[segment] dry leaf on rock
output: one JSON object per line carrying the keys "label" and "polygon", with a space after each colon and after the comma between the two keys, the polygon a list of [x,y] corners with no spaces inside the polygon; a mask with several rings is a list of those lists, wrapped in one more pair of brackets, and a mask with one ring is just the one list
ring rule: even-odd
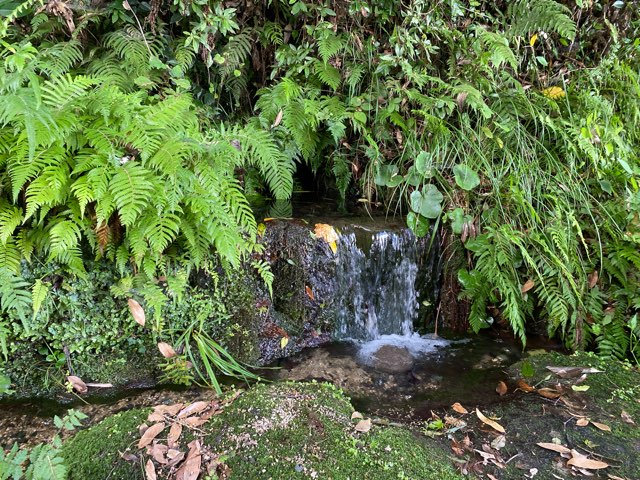
{"label": "dry leaf on rock", "polygon": [[542,396],[549,399],[556,399],[560,397],[562,393],[559,391],[554,389],[548,388],[542,388],[537,390],[537,393]]}
{"label": "dry leaf on rock", "polygon": [[180,438],[182,431],[182,426],[178,423],[174,423],[171,427],[167,439],[167,443],[170,448],[174,448],[177,444],[179,438]]}
{"label": "dry leaf on rock", "polygon": [[478,410],[480,409],[476,409],[476,414],[479,419],[484,423],[488,425],[501,433],[505,433],[505,429],[498,423],[486,417],[483,413]]}
{"label": "dry leaf on rock", "polygon": [[188,417],[192,415],[195,415],[205,410],[210,404],[210,402],[204,401],[197,401],[181,410],[178,414],[176,418],[183,418]]}
{"label": "dry leaf on rock", "polygon": [[280,341],[280,348],[283,349],[287,346],[289,342],[289,338],[285,336],[283,336]]}
{"label": "dry leaf on rock", "polygon": [[451,407],[455,412],[462,414],[467,414],[468,412],[459,402],[455,402]]}
{"label": "dry leaf on rock", "polygon": [[588,425],[589,424],[589,420],[588,419],[583,417],[584,418],[579,418],[576,423],[577,426],[583,427]]}
{"label": "dry leaf on rock", "polygon": [[578,468],[582,468],[590,470],[606,468],[610,466],[604,462],[590,459],[584,456],[575,456],[567,461],[567,465],[574,466]]}
{"label": "dry leaf on rock", "polygon": [[327,243],[328,243],[333,253],[337,253],[337,242],[339,238],[338,234],[335,230],[331,225],[323,224],[315,224],[314,232],[316,236],[322,239]]}
{"label": "dry leaf on rock", "polygon": [[602,371],[594,368],[576,367],[565,367],[547,366],[546,369],[552,372],[558,376],[562,378],[573,378],[578,377],[583,374],[599,373],[603,373]]}
{"label": "dry leaf on rock", "polygon": [[356,431],[364,433],[368,432],[370,430],[372,426],[372,422],[370,418],[362,420],[361,420],[356,424],[355,429]]}
{"label": "dry leaf on rock", "polygon": [[160,422],[153,425],[146,430],[142,436],[138,444],[138,448],[142,448],[150,444],[156,436],[164,430],[165,426],[165,422]]}
{"label": "dry leaf on rock", "polygon": [[571,451],[570,449],[562,445],[551,443],[539,442],[541,443],[537,443],[537,445],[548,450],[550,450],[559,453],[570,453]]}
{"label": "dry leaf on rock", "polygon": [[313,292],[310,286],[305,286],[305,291],[308,297],[311,301],[313,301],[315,300]]}
{"label": "dry leaf on rock", "polygon": [[157,480],[157,477],[155,467],[155,466],[150,458],[145,465],[145,469],[146,479],[149,480]]}
{"label": "dry leaf on rock", "polygon": [[173,348],[172,346],[165,342],[159,342],[157,345],[162,355],[166,358],[171,358],[177,356],[177,354]]}
{"label": "dry leaf on rock", "polygon": [[505,382],[500,380],[496,388],[496,392],[501,396],[505,395],[508,391],[508,388]]}
{"label": "dry leaf on rock", "polygon": [[635,423],[633,419],[627,412],[623,410],[621,414],[621,418],[623,421],[624,422],[628,424],[635,425]]}
{"label": "dry leaf on rock", "polygon": [[525,392],[525,393],[529,393],[535,391],[535,388],[531,386],[525,381],[523,379],[519,379],[517,382],[517,389],[518,389]]}
{"label": "dry leaf on rock", "polygon": [[88,390],[87,385],[83,382],[81,378],[78,377],[73,375],[69,375],[68,377],[67,375],[67,380],[71,385],[74,391],[81,394],[86,393]]}
{"label": "dry leaf on rock", "polygon": [[361,413],[357,411],[354,411],[351,416],[351,420],[358,419],[363,419],[363,417]]}
{"label": "dry leaf on rock", "polygon": [[135,321],[140,325],[144,327],[146,322],[146,318],[144,310],[140,304],[134,299],[130,298],[128,301],[128,306],[131,313]]}
{"label": "dry leaf on rock", "polygon": [[607,425],[602,423],[596,422],[591,421],[591,424],[600,430],[608,432],[611,432],[611,428]]}

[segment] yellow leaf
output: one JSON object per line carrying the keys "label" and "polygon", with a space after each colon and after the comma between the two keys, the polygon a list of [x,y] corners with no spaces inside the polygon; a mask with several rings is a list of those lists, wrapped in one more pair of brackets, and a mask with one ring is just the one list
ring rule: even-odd
{"label": "yellow leaf", "polygon": [[542,90],[543,95],[547,97],[548,98],[555,100],[562,98],[566,96],[566,93],[561,87],[555,86]]}
{"label": "yellow leaf", "polygon": [[505,429],[501,425],[494,421],[488,418],[477,409],[476,410],[476,414],[479,419],[484,423],[490,426],[501,433],[505,433]]}
{"label": "yellow leaf", "polygon": [[287,346],[289,342],[289,338],[287,337],[282,337],[280,343],[281,349],[283,349]]}
{"label": "yellow leaf", "polygon": [[140,304],[135,300],[129,297],[128,302],[129,309],[135,321],[140,325],[144,327],[145,325],[146,319],[144,310]]}
{"label": "yellow leaf", "polygon": [[455,402],[451,407],[455,412],[462,414],[467,414],[468,412],[459,402]]}
{"label": "yellow leaf", "polygon": [[257,233],[261,238],[266,230],[266,225],[263,223],[259,223],[257,227]]}
{"label": "yellow leaf", "polygon": [[591,421],[591,424],[600,430],[610,432],[611,430],[611,429],[608,425],[597,422],[595,422]]}
{"label": "yellow leaf", "polygon": [[337,242],[335,241],[329,243],[329,246],[334,254],[337,253]]}
{"label": "yellow leaf", "polygon": [[339,238],[337,233],[331,225],[317,223],[319,224],[315,224],[314,232],[317,237],[323,239],[327,243],[337,242],[338,238]]}
{"label": "yellow leaf", "polygon": [[533,35],[532,35],[529,42],[531,47],[533,47],[535,44],[538,38],[538,34],[537,33]]}

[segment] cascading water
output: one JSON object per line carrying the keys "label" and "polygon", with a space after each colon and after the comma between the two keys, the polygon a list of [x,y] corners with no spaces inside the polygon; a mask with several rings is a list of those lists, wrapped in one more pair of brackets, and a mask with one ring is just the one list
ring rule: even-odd
{"label": "cascading water", "polygon": [[366,254],[359,246],[354,232],[343,234],[340,239],[338,274],[337,280],[341,294],[341,303],[338,315],[338,325],[337,336],[341,339],[361,341],[372,341],[383,335],[411,335],[418,310],[417,293],[415,287],[418,269],[417,244],[414,236],[408,229],[398,232],[380,232],[372,234],[370,248]]}
{"label": "cascading water", "polygon": [[[419,310],[417,283],[424,245],[419,242],[409,229],[399,231],[367,232],[343,232],[339,239],[337,281],[340,294],[340,303],[336,335],[338,339],[356,342],[360,345],[359,356],[364,363],[371,364],[380,348],[385,345],[391,345],[395,348],[403,350],[415,357],[431,352],[447,344],[445,340],[418,336],[413,327]],[[434,255],[430,255],[428,265],[435,268]],[[438,273],[421,271],[421,276]]]}

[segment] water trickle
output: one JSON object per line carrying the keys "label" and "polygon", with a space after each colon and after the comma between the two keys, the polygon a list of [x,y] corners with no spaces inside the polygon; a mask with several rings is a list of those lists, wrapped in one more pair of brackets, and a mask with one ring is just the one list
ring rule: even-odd
{"label": "water trickle", "polygon": [[413,331],[413,323],[417,316],[418,308],[416,281],[418,270],[418,251],[416,237],[407,229],[395,232],[389,231],[356,235],[356,232],[343,233],[340,238],[337,279],[341,297],[336,334],[339,339],[361,341],[372,341],[388,335],[410,336]]}

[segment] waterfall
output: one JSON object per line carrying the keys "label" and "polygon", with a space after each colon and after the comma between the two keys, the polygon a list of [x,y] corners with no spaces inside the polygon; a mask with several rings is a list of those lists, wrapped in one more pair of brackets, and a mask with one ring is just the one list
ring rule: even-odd
{"label": "waterfall", "polygon": [[418,246],[416,238],[409,229],[399,231],[367,232],[363,235],[352,232],[344,232],[339,238],[337,281],[340,297],[336,335],[340,339],[346,339],[360,341],[371,341],[387,335],[411,336],[413,329],[413,325],[418,313],[418,293],[416,289],[416,280],[418,272]]}

